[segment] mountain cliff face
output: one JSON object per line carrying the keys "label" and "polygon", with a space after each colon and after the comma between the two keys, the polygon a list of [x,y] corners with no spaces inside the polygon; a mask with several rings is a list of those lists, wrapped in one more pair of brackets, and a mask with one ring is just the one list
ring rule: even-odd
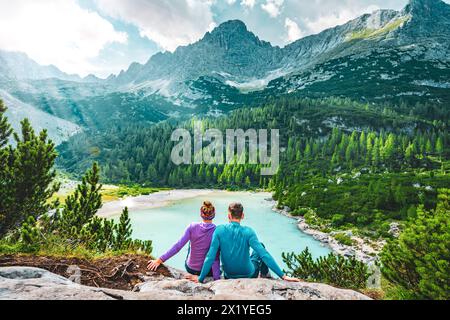
{"label": "mountain cliff face", "polygon": [[443,37],[448,39],[450,27],[450,6],[442,1],[440,0],[411,0],[401,13],[403,15],[410,15],[411,17],[410,23],[407,24],[403,30],[402,34],[411,38],[415,37],[419,37],[423,38],[430,37],[434,39]]}
{"label": "mountain cliff face", "polygon": [[313,35],[299,40],[289,45],[284,49],[285,53],[284,55],[283,64],[291,65],[294,70],[297,67],[310,64],[314,61],[321,55],[334,49],[340,45],[347,42],[352,35],[361,33],[367,30],[379,30],[385,27],[398,13],[393,10],[380,10],[370,14],[366,14],[343,25],[326,30],[317,35]]}
{"label": "mountain cliff face", "polygon": [[[267,89],[275,94],[296,92],[301,95],[314,96],[332,95],[383,101],[388,100],[433,101],[437,103],[449,103],[448,89],[450,88],[450,26],[449,22],[450,6],[439,0],[413,0],[401,11],[378,11],[369,16],[363,16],[343,26],[326,31],[336,33],[339,29],[345,29],[340,34],[345,36],[343,41],[330,50],[319,55],[315,60],[311,60],[307,68],[301,68],[285,77],[274,80]],[[344,27],[353,24],[353,29]]]}
{"label": "mountain cliff face", "polygon": [[364,15],[344,24],[304,38],[282,48],[261,40],[249,30],[243,22],[236,20],[225,22],[193,44],[179,48],[173,53],[159,53],[151,57],[146,64],[132,63],[128,70],[104,80],[91,77],[74,79],[53,67],[42,67],[23,55],[0,52],[0,88],[18,100],[50,114],[73,122],[83,127],[99,129],[109,126],[111,121],[153,122],[170,117],[191,116],[195,114],[208,115],[217,115],[245,105],[258,105],[273,97],[289,94],[311,97],[338,96],[367,101],[431,101],[438,104],[450,104],[450,6],[440,0],[411,0],[402,11],[380,10]]}
{"label": "mountain cliff face", "polygon": [[346,41],[351,33],[360,32],[369,28],[377,30],[383,27],[397,15],[397,11],[389,10],[380,10],[371,15],[365,15],[338,27],[326,30],[320,34],[307,37],[297,41],[283,48],[273,47],[270,43],[262,41],[247,29],[243,22],[236,20],[225,22],[198,42],[189,46],[181,47],[173,53],[161,53],[152,57],[146,65],[137,70],[138,66],[132,65],[128,71],[123,73],[113,80],[122,84],[127,82],[123,78],[135,84],[166,77],[178,80],[195,79],[202,76],[221,76],[229,80],[244,81],[264,77],[278,69],[282,69],[286,72],[311,63],[316,57],[329,51]]}
{"label": "mountain cliff face", "polygon": [[[8,108],[6,115],[13,128],[16,132],[20,132],[20,123],[24,118],[28,118],[36,132],[46,129],[48,133],[49,138],[53,140],[57,145],[78,133],[81,132],[81,128],[77,125],[69,121],[56,117],[20,101],[4,91],[0,89],[0,97]],[[13,141],[12,137],[10,141]]]}
{"label": "mountain cliff face", "polygon": [[[334,80],[336,88],[340,86],[338,79],[347,79],[358,80],[350,73],[359,70],[353,74],[361,81],[377,79],[387,84],[388,80],[404,75],[409,88],[404,87],[395,94],[426,96],[429,92],[418,82],[432,84],[432,88],[446,87],[450,80],[445,74],[448,70],[450,37],[449,32],[450,6],[439,0],[412,0],[402,11],[380,10],[364,15],[345,24],[299,40],[283,48],[275,47],[259,39],[240,21],[230,21],[221,25],[198,42],[189,46],[180,48],[173,53],[163,53],[155,55],[143,66],[132,65],[128,71],[110,81],[145,94],[160,94],[170,100],[193,106],[242,104],[246,99],[238,94],[266,90],[269,95],[297,92],[301,94],[311,94],[308,90],[300,92],[315,84]],[[389,60],[390,64],[374,69],[369,63],[378,61]],[[367,97],[382,98],[383,94],[367,94],[364,89],[360,96]],[[335,94],[346,95],[346,87],[342,86]],[[419,70],[425,78],[415,82]],[[348,64],[355,64],[355,68],[347,69]],[[220,92],[225,92],[225,98],[220,99]],[[326,94],[320,90],[316,94],[322,95]],[[345,81],[341,85],[349,85]],[[232,88],[239,90],[237,94]]]}
{"label": "mountain cliff face", "polygon": [[143,89],[153,90],[167,96],[172,96],[187,90],[185,81],[211,76],[230,81],[236,81],[249,80],[260,77],[264,77],[267,73],[278,67],[281,56],[281,49],[261,40],[252,33],[248,31],[246,25],[242,21],[235,20],[224,23],[211,32],[206,34],[202,40],[189,46],[179,48],[173,53],[160,53],[155,55],[143,66],[135,64],[131,65],[128,71],[122,73],[116,78],[110,79],[111,83]]}

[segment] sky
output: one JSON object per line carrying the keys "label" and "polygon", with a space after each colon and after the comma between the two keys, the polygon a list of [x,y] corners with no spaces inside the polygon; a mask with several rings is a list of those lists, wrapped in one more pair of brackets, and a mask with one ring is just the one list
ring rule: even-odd
{"label": "sky", "polygon": [[4,50],[25,52],[32,59],[43,65],[53,64],[63,71],[72,74],[86,75],[93,74],[103,78],[127,69],[132,62],[145,63],[154,54],[160,51],[174,51],[178,46],[190,44],[202,38],[205,33],[212,30],[221,23],[231,19],[239,19],[245,22],[250,30],[263,40],[269,41],[275,45],[283,46],[303,37],[346,22],[363,14],[386,8],[399,10],[407,4],[408,0],[13,0],[0,0],[0,49]]}

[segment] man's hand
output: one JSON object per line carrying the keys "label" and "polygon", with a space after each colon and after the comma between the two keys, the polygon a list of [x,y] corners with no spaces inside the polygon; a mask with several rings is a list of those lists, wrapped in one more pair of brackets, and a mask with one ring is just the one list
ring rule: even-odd
{"label": "man's hand", "polygon": [[149,261],[148,266],[147,264],[147,269],[151,270],[152,271],[156,271],[158,267],[162,264],[162,260],[160,259],[156,259],[158,260],[153,260]]}
{"label": "man's hand", "polygon": [[282,279],[285,281],[290,282],[301,282],[301,280],[296,278],[290,277],[289,277],[285,275]]}
{"label": "man's hand", "polygon": [[187,274],[186,276],[185,274],[185,279],[186,279],[195,283],[199,283],[198,276],[189,274]]}

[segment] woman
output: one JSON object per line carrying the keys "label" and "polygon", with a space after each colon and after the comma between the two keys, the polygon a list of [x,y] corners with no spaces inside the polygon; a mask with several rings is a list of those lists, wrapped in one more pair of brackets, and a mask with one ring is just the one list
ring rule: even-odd
{"label": "woman", "polygon": [[[213,234],[216,227],[212,220],[215,218],[215,209],[211,202],[205,201],[200,210],[200,214],[203,222],[199,223],[193,223],[189,225],[181,239],[169,250],[158,259],[150,261],[148,265],[148,269],[155,271],[160,265],[168,260],[178,253],[186,244],[188,242],[190,242],[189,252],[186,260],[185,267],[187,272],[193,275],[200,275],[205,258],[209,250]],[[219,255],[214,262],[209,276],[212,276],[216,280],[220,280],[220,268]]]}

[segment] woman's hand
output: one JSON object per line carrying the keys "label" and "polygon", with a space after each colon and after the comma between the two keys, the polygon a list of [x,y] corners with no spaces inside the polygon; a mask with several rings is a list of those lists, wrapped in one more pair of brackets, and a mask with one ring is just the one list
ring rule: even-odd
{"label": "woman's hand", "polygon": [[148,266],[147,264],[147,269],[151,270],[152,271],[156,271],[157,269],[163,262],[161,259],[156,259],[158,260],[153,260],[149,261]]}
{"label": "woman's hand", "polygon": [[301,282],[301,280],[296,278],[290,277],[289,277],[285,275],[282,279],[288,282]]}
{"label": "woman's hand", "polygon": [[189,274],[187,274],[186,276],[185,274],[185,279],[189,280],[190,281],[195,283],[199,283],[198,276]]}

